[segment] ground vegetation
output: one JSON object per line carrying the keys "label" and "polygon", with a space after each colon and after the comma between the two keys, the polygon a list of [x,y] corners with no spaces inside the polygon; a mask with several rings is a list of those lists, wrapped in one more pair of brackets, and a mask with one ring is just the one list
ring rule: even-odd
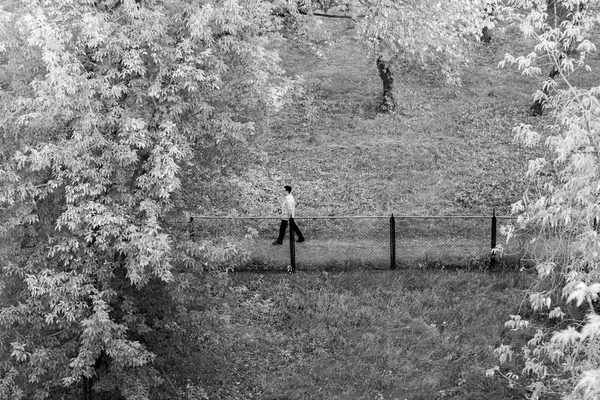
{"label": "ground vegetation", "polygon": [[[293,4],[230,1],[203,5],[182,1],[106,1],[77,3],[65,1],[2,2],[2,142],[1,157],[2,279],[0,285],[0,398],[102,399],[399,398],[520,398],[529,388],[506,383],[498,376],[484,377],[497,345],[524,343],[530,334],[503,326],[501,313],[523,314],[522,300],[531,277],[519,272],[488,274],[481,271],[433,271],[417,268],[395,272],[354,272],[264,276],[227,274],[244,256],[230,239],[190,239],[185,212],[227,215],[276,215],[281,185],[292,184],[305,214],[444,214],[508,212],[530,183],[523,175],[527,160],[553,150],[523,148],[514,142],[512,128],[525,120],[533,129],[544,129],[546,120],[532,119],[524,112],[538,83],[515,71],[495,68],[506,52],[519,54],[535,42],[510,25],[494,27],[494,38],[485,45],[473,39],[470,60],[462,69],[444,68],[452,57],[429,46],[463,17],[481,19],[444,4],[423,3],[434,27],[415,39],[423,51],[409,43],[393,43],[402,32],[382,30],[375,33],[348,18],[331,18]],[[375,27],[403,16],[393,4],[379,3],[368,9]],[[381,113],[381,74],[386,69],[403,77],[389,87],[395,105]],[[481,33],[482,26],[473,23],[448,38],[448,50],[467,32]],[[521,367],[524,359],[512,359],[496,371],[506,376]],[[393,66],[381,65],[386,45],[396,51]],[[575,300],[593,295],[586,285],[573,292]],[[363,52],[366,37],[374,40],[377,52]],[[297,40],[300,29],[311,30],[310,41]],[[410,14],[406,24],[426,28]],[[545,103],[559,109],[561,96]],[[581,85],[594,79],[592,75],[579,77]],[[448,85],[448,77],[460,78],[460,84]],[[460,1],[457,8],[476,4]],[[324,38],[315,48],[316,34]]]}

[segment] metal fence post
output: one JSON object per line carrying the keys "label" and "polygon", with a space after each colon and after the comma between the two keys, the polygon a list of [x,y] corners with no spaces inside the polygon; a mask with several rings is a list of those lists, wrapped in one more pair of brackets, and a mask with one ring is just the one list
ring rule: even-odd
{"label": "metal fence post", "polygon": [[289,233],[290,243],[290,264],[291,272],[294,273],[296,272],[296,264],[295,243],[295,224],[294,220],[291,216],[289,219],[290,235]]}
{"label": "metal fence post", "polygon": [[491,248],[490,263],[490,267],[494,267],[496,264],[496,256],[495,252],[496,244],[497,224],[497,220],[495,212],[495,209],[493,209],[492,221],[491,228]]}
{"label": "metal fence post", "polygon": [[395,226],[395,219],[392,212],[390,219],[390,266],[392,270],[396,268],[396,240],[395,235],[396,237]]}

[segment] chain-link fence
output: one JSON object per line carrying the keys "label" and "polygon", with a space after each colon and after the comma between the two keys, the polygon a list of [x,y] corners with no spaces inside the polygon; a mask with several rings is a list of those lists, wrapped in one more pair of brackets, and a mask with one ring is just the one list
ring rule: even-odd
{"label": "chain-link fence", "polygon": [[[510,217],[480,216],[440,216],[434,217],[394,216],[301,217],[288,222],[296,224],[306,240],[298,244],[296,234],[291,242],[290,225],[286,228],[285,239],[281,245],[272,243],[277,241],[281,219],[269,217],[221,217],[191,216],[190,229],[194,237],[200,240],[220,239],[236,246],[245,257],[242,263],[237,265],[236,269],[284,271],[364,268],[377,269],[401,268],[410,266],[459,268],[466,267],[488,267],[496,263],[519,264],[525,256],[526,239],[518,236],[506,244],[499,233],[501,224],[510,222]],[[502,245],[502,254],[491,251],[497,245]]]}

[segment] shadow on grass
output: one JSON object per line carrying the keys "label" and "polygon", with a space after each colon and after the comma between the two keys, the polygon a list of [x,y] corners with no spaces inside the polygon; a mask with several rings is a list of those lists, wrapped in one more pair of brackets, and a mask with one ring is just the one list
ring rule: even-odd
{"label": "shadow on grass", "polygon": [[[503,257],[498,256],[495,261],[491,261],[490,249],[480,241],[461,238],[427,238],[429,239],[397,240],[395,269],[418,268],[432,270],[454,269],[475,270],[496,270],[517,269],[523,266],[522,252]],[[335,239],[311,240],[295,245],[296,259],[296,271],[329,271],[388,270],[392,268],[389,239],[384,237],[376,240],[350,238],[346,239]],[[287,242],[279,246],[274,246],[267,240],[255,240],[246,249],[249,253],[249,260],[241,266],[235,269],[239,272],[291,272],[290,246]]]}

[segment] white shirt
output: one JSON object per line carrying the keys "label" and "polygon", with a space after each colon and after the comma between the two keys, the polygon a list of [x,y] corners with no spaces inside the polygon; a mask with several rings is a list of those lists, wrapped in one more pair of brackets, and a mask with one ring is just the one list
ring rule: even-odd
{"label": "white shirt", "polygon": [[289,195],[286,195],[282,202],[282,219],[294,218],[295,216],[295,204],[296,206],[295,200],[291,193],[287,194]]}

